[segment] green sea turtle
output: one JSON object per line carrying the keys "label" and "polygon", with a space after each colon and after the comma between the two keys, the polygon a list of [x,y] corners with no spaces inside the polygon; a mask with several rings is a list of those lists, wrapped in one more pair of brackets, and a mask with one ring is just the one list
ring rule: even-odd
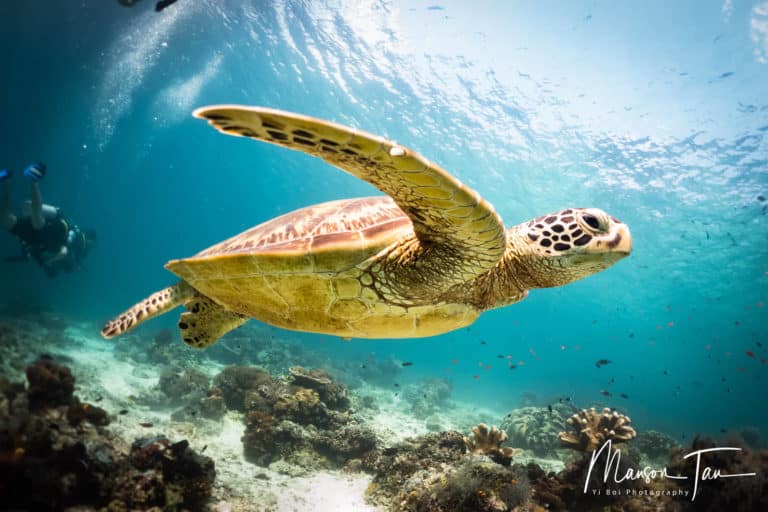
{"label": "green sea turtle", "polygon": [[182,280],[148,297],[105,325],[101,334],[108,339],[128,331],[148,319],[184,304],[178,324],[184,341],[194,347],[206,347],[250,318],[288,329],[331,334],[346,338],[393,338],[434,336],[472,324],[482,312],[521,301],[531,289],[563,285],[605,269],[632,251],[629,227],[597,208],[569,208],[506,229],[499,215],[480,195],[419,154],[389,140],[327,121],[272,109],[225,105],[200,108],[193,113],[224,133],[261,140],[314,155],[379,188],[386,196],[340,200],[307,207],[272,219],[215,245],[190,258],[172,260],[165,266]]}

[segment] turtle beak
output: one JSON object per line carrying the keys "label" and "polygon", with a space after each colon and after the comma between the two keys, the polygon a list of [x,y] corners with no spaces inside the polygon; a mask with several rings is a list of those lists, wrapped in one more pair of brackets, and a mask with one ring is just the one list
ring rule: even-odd
{"label": "turtle beak", "polygon": [[613,227],[608,239],[603,242],[608,249],[620,259],[629,255],[632,249],[632,239],[630,231],[627,225],[623,223],[617,222]]}

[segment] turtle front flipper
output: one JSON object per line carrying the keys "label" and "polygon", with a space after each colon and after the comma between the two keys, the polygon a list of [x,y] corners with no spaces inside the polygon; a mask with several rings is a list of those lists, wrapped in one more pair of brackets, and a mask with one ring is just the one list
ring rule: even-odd
{"label": "turtle front flipper", "polygon": [[[196,117],[205,119],[218,130],[227,134],[247,137],[279,145],[316,156],[341,169],[372,184],[391,197],[412,221],[417,238],[435,257],[434,263],[450,261],[441,271],[439,281],[430,284],[445,287],[468,281],[494,267],[505,253],[507,238],[502,220],[489,203],[445,171],[415,152],[386,139],[337,124],[306,116],[266,108],[223,105],[200,108],[193,113]],[[436,253],[430,249],[436,247],[446,249]]]}
{"label": "turtle front flipper", "polygon": [[136,304],[114,319],[108,322],[101,330],[101,334],[104,338],[109,339],[125,333],[133,329],[141,323],[149,319],[167,312],[182,304],[186,300],[194,296],[195,290],[183,280],[176,284],[154,293],[142,301]]}
{"label": "turtle front flipper", "polygon": [[205,348],[213,344],[226,333],[240,326],[249,319],[244,316],[227,310],[204,295],[196,294],[183,303],[187,311],[181,314],[178,324],[183,341],[194,348]]}

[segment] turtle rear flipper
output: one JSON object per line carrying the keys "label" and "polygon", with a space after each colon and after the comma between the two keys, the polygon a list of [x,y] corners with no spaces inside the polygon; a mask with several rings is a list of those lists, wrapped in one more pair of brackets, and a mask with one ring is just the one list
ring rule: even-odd
{"label": "turtle rear flipper", "polygon": [[107,323],[101,330],[101,335],[107,339],[123,334],[133,329],[144,321],[167,312],[182,304],[186,300],[195,294],[195,290],[184,280],[176,284],[154,293],[142,301],[136,304],[117,317]]}
{"label": "turtle rear flipper", "polygon": [[185,301],[184,306],[188,311],[181,314],[178,325],[184,342],[195,348],[205,348],[216,342],[221,336],[247,322],[247,317],[231,311],[227,310],[204,295],[197,294]]}

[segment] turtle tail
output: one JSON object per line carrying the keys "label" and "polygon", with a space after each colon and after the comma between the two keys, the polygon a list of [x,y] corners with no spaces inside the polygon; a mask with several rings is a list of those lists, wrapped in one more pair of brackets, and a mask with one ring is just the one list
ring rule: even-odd
{"label": "turtle tail", "polygon": [[130,331],[144,321],[174,309],[189,299],[195,294],[195,290],[185,281],[181,281],[176,284],[154,293],[142,301],[136,304],[106,324],[101,330],[101,334],[104,338],[109,339]]}

